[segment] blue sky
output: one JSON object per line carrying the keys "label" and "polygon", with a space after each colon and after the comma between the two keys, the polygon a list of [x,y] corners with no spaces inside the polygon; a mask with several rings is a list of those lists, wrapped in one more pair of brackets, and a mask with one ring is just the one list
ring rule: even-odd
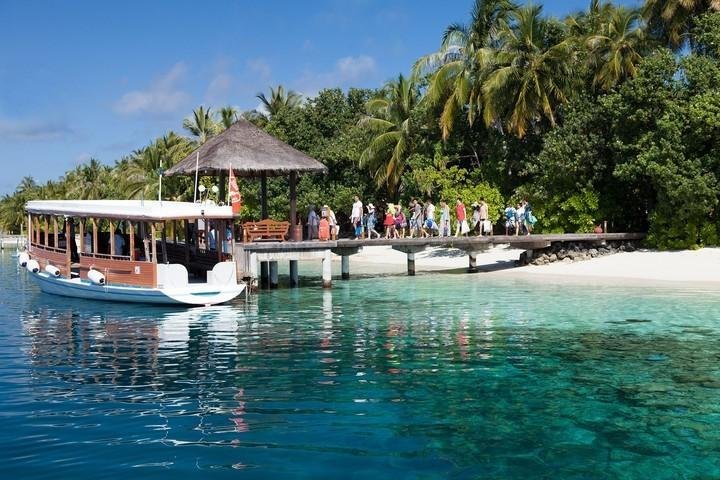
{"label": "blue sky", "polygon": [[[256,94],[277,83],[311,96],[323,87],[376,87],[401,72],[408,72],[416,57],[436,50],[442,31],[450,23],[467,21],[472,0],[386,0],[248,1],[128,0],[112,2],[0,0],[0,62],[0,143],[1,159],[0,194],[10,193],[24,175],[31,175],[41,182],[55,178],[93,156],[108,164],[170,130],[181,131],[182,120],[199,104],[215,107],[233,105],[243,110],[257,107]],[[558,16],[584,8],[590,0],[548,0],[543,2],[546,13]],[[616,3],[637,4],[632,0],[624,0]]]}

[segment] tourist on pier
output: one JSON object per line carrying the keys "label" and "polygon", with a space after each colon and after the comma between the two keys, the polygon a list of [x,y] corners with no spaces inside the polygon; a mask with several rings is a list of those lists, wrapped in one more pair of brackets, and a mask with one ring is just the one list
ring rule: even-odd
{"label": "tourist on pier", "polygon": [[448,204],[444,200],[440,202],[441,213],[440,214],[439,235],[442,237],[446,237],[451,235],[450,210]]}
{"label": "tourist on pier", "polygon": [[328,205],[324,205],[321,212],[321,216],[326,218],[329,224],[330,236],[332,240],[336,240],[339,232],[339,225],[338,227],[336,216],[334,212]]}
{"label": "tourist on pier", "polygon": [[480,231],[480,235],[485,235],[483,234],[491,233],[491,228],[487,228],[488,220],[488,204],[481,198],[479,206],[479,213]]}
{"label": "tourist on pier", "polygon": [[423,210],[422,206],[417,199],[412,199],[412,209],[410,225],[410,238],[413,238],[416,234],[419,238],[421,235],[424,222],[423,215]]}
{"label": "tourist on pier", "polygon": [[377,223],[376,211],[374,206],[371,202],[367,207],[368,212],[366,218],[366,224],[367,238],[372,239],[374,234],[377,239],[381,237],[380,233],[375,230],[375,227]]}
{"label": "tourist on pier", "polygon": [[505,219],[505,227],[506,235],[510,235],[510,231],[515,229],[515,221],[516,209],[509,203],[504,211]]}
{"label": "tourist on pier", "polygon": [[524,224],[527,235],[530,235],[537,220],[535,216],[534,216],[532,212],[532,208],[530,204],[527,200],[523,200],[525,210],[524,217]]}
{"label": "tourist on pier", "polygon": [[461,235],[466,236],[470,230],[466,218],[466,208],[461,198],[457,198],[455,210],[456,212],[457,223],[455,236],[458,237]]}
{"label": "tourist on pier", "polygon": [[423,237],[433,236],[434,232],[438,230],[438,226],[435,220],[435,206],[429,198],[426,202],[425,211],[425,221],[422,230]]}
{"label": "tourist on pier", "polygon": [[388,208],[387,208],[383,223],[385,230],[385,239],[395,238],[395,228],[394,207],[392,204],[388,204]]}
{"label": "tourist on pier", "polygon": [[476,235],[482,235],[482,226],[480,218],[480,205],[474,201],[471,205],[472,209],[472,213],[470,225],[471,231]]}
{"label": "tourist on pier", "polygon": [[313,240],[318,238],[319,219],[315,210],[314,204],[312,204],[308,207],[307,224],[307,234],[308,240]]}
{"label": "tourist on pier", "polygon": [[402,210],[401,204],[397,204],[395,207],[395,238],[405,238],[405,230],[407,227],[407,220]]}
{"label": "tourist on pier", "polygon": [[525,207],[522,201],[516,206],[515,217],[515,235],[524,234],[525,220]]}
{"label": "tourist on pier", "polygon": [[363,229],[362,223],[363,219],[363,204],[357,195],[353,197],[354,201],[351,212],[350,221],[354,229],[355,239],[359,239],[362,237]]}

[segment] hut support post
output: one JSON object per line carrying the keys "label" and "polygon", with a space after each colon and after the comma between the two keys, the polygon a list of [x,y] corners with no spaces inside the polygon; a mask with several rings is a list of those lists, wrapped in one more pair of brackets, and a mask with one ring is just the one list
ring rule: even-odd
{"label": "hut support post", "polygon": [[267,219],[268,217],[267,189],[267,173],[262,171],[261,178],[260,186],[261,206],[261,219]]}
{"label": "hut support post", "polygon": [[299,287],[299,281],[298,260],[289,260],[289,265],[290,287],[295,288]]}
{"label": "hut support post", "polygon": [[278,280],[278,261],[269,261],[269,274],[270,280],[269,285],[272,290],[278,288],[279,281]]}
{"label": "hut support post", "polygon": [[156,232],[155,223],[151,221],[150,225],[151,229],[151,253],[152,261],[153,263],[157,263],[156,247]]}
{"label": "hut support post", "polygon": [[79,226],[79,238],[80,242],[79,251],[78,253],[81,255],[85,253],[85,243],[84,239],[85,229],[85,220],[81,218],[80,218],[78,222]]}
{"label": "hut support post", "polygon": [[290,240],[298,241],[302,240],[302,236],[298,239],[296,235],[297,213],[297,194],[296,190],[297,176],[297,172],[292,171],[290,174],[289,182],[290,198]]}

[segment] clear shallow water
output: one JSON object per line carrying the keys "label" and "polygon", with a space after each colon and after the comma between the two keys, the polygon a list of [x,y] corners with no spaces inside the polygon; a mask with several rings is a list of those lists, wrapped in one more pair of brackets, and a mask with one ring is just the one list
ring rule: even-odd
{"label": "clear shallow water", "polygon": [[331,293],[315,286],[262,293],[249,304],[187,310],[83,302],[39,293],[6,252],[0,259],[0,456],[4,478],[394,478],[608,478],[717,478],[720,474],[720,293],[630,288],[557,286],[506,280],[486,281],[479,275],[432,275],[337,281]]}

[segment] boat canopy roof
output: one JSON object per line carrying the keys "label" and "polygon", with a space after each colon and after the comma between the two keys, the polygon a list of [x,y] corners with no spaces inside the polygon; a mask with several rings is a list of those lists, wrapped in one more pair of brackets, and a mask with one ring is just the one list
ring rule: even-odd
{"label": "boat canopy roof", "polygon": [[232,207],[228,206],[220,206],[210,203],[193,203],[187,202],[136,200],[43,200],[41,201],[29,201],[26,206],[26,211],[33,214],[52,215],[86,218],[106,218],[126,220],[155,221],[190,219],[233,219]]}

